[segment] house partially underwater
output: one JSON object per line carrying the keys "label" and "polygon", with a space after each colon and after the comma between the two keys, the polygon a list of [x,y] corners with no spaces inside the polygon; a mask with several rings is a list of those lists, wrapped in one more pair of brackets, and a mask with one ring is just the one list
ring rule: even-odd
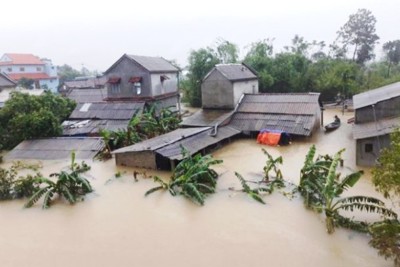
{"label": "house partially underwater", "polygon": [[381,149],[390,146],[390,134],[400,127],[400,82],[398,82],[362,93],[353,96],[355,115],[353,129],[353,136],[356,141],[356,161],[357,165],[366,166],[374,166],[380,154]]}
{"label": "house partially underwater", "polygon": [[184,120],[181,125],[186,128],[181,128],[174,131],[113,152],[117,165],[158,169],[172,169],[178,161],[182,159],[182,146],[191,154],[200,153],[205,154],[243,134],[252,135],[266,130],[285,133],[285,136],[290,135],[308,137],[319,127],[321,116],[318,93],[284,94],[258,94],[258,82],[256,74],[244,64],[228,64],[226,65],[217,65],[203,80],[203,109]]}

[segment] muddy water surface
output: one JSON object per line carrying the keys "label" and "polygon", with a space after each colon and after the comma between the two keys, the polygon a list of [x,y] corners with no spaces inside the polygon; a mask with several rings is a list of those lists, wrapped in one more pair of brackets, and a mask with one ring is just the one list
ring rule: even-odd
{"label": "muddy water surface", "polygon": [[[72,207],[64,203],[58,203],[48,210],[42,210],[39,204],[30,209],[22,209],[23,201],[0,202],[0,252],[1,266],[336,266],[392,266],[391,262],[384,261],[369,245],[367,237],[340,228],[332,235],[326,235],[323,218],[304,209],[300,199],[289,200],[280,193],[265,197],[266,205],[261,205],[241,194],[228,191],[229,187],[240,188],[233,172],[237,171],[247,178],[254,178],[260,175],[265,161],[261,148],[265,148],[274,156],[282,155],[284,159],[283,170],[284,177],[294,183],[298,182],[299,171],[304,160],[304,156],[312,143],[316,143],[319,154],[332,153],[345,146],[343,171],[355,169],[354,154],[355,145],[351,135],[351,127],[345,123],[350,114],[340,115],[344,124],[336,131],[325,135],[321,130],[310,139],[294,142],[291,146],[274,148],[261,146],[253,140],[238,140],[214,153],[214,157],[225,160],[217,169],[222,175],[219,180],[218,193],[206,200],[205,207],[198,207],[179,197],[172,197],[166,193],[155,193],[145,198],[143,193],[154,185],[150,179],[140,179],[138,183],[133,181],[131,168],[117,168],[113,161],[103,162],[91,162],[90,178],[96,192]],[[356,188],[350,192],[377,196],[370,184],[370,176],[366,175]],[[47,174],[66,166],[69,161],[45,161],[42,172]],[[106,181],[118,171],[124,174],[121,178],[105,185]],[[325,120],[330,120],[334,115],[333,111],[328,111]],[[147,172],[168,177],[168,172]]]}

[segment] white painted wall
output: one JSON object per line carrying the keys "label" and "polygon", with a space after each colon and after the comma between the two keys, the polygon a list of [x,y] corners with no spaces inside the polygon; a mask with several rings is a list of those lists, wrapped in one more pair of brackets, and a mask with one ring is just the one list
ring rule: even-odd
{"label": "white painted wall", "polygon": [[[159,73],[155,74],[151,74],[151,80],[152,96],[163,95],[163,94],[177,92],[178,90],[178,78],[176,73]],[[160,78],[163,74],[164,75],[168,77],[169,79],[164,80],[162,84]]]}
{"label": "white painted wall", "polygon": [[259,92],[258,85],[258,80],[250,80],[246,81],[240,81],[234,82],[233,88],[234,98],[234,105],[236,105],[240,99],[241,95],[245,93],[252,94],[254,93],[255,94]]}

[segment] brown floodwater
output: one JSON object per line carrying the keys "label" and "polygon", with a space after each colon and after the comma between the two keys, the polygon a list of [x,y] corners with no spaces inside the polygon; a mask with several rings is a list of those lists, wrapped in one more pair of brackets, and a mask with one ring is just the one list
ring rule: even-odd
{"label": "brown floodwater", "polygon": [[[268,147],[257,144],[254,139],[237,140],[215,152],[214,157],[225,161],[215,169],[221,174],[218,184],[218,193],[209,197],[203,207],[199,207],[180,197],[172,197],[167,193],[157,192],[145,198],[144,193],[155,185],[151,179],[140,179],[135,183],[132,177],[133,168],[116,167],[113,160],[106,162],[89,162],[92,167],[89,178],[96,191],[82,202],[72,206],[62,202],[57,203],[48,210],[42,210],[40,203],[29,209],[23,209],[23,201],[9,201],[0,203],[1,226],[0,231],[0,266],[327,266],[392,266],[391,261],[385,261],[368,243],[369,237],[339,228],[332,236],[326,233],[323,217],[304,209],[301,199],[295,198],[290,200],[278,192],[265,197],[266,205],[261,205],[243,194],[230,191],[229,187],[240,188],[234,172],[239,172],[246,178],[253,179],[261,175],[266,158],[261,151],[262,146],[274,156],[282,155],[284,159],[282,171],[285,178],[294,183],[298,182],[300,169],[310,145],[315,143],[319,154],[334,153],[345,147],[343,173],[355,169],[355,143],[351,135],[351,126],[345,123],[352,113],[343,114],[336,112],[342,120],[342,127],[327,135],[321,130],[311,138],[296,142],[286,147]],[[366,175],[348,194],[360,194],[378,196],[371,185],[368,169]],[[43,161],[42,173],[49,174],[68,165],[68,161]],[[107,184],[104,183],[117,172],[122,172],[122,177]],[[336,111],[328,110],[325,115],[325,121],[331,121]],[[170,173],[146,171],[150,174],[168,177]],[[9,162],[1,165],[9,167]]]}

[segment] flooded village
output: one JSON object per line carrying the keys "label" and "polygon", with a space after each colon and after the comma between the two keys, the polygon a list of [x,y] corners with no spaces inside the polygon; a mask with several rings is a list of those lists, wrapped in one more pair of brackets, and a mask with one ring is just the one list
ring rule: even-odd
{"label": "flooded village", "polygon": [[[76,71],[68,65],[56,66],[51,59],[27,53],[5,53],[0,58],[0,243],[1,266],[316,266],[335,267],[339,266],[390,267],[400,265],[399,181],[387,186],[383,178],[396,178],[400,121],[400,55],[400,40],[383,44],[386,58],[372,63],[374,46],[379,37],[375,36],[375,20],[370,11],[360,8],[338,32],[343,48],[334,42],[326,53],[325,42],[308,41],[296,34],[291,44],[278,53],[273,50],[272,40],[267,39],[249,44],[245,57],[239,58],[238,46],[221,38],[214,46],[191,51],[185,67],[158,55],[137,55],[134,48],[115,58],[103,72]],[[370,43],[352,43],[347,32],[357,16],[370,18]],[[349,44],[355,44],[354,52],[349,50]]]}
{"label": "flooded village", "polygon": [[[241,187],[234,173],[239,172],[249,180],[261,176],[266,159],[261,149],[266,149],[274,157],[282,156],[283,163],[281,168],[285,181],[298,185],[305,156],[313,143],[319,154],[335,154],[339,149],[345,148],[342,167],[338,170],[347,173],[358,169],[357,159],[365,159],[362,155],[356,156],[361,144],[378,132],[388,133],[394,124],[377,123],[369,132],[357,125],[361,120],[350,106],[343,111],[340,105],[321,109],[318,93],[302,93],[302,94],[258,94],[256,75],[243,64],[216,65],[215,71],[222,70],[211,83],[209,80],[207,86],[212,89],[207,103],[207,92],[204,92],[204,108],[189,112],[190,114],[183,118],[180,129],[113,151],[113,159],[104,161],[94,159],[94,155],[106,146],[99,137],[94,137],[100,126],[113,130],[127,124],[133,115],[142,112],[146,101],[136,101],[137,95],[146,94],[146,75],[140,76],[131,71],[129,77],[110,76],[102,81],[107,84],[106,92],[103,87],[97,89],[72,89],[70,93],[79,103],[64,125],[64,137],[26,141],[4,155],[5,161],[1,167],[9,166],[13,160],[22,159],[27,162],[38,163],[44,167],[39,171],[46,176],[69,165],[71,152],[74,151],[79,160],[84,159],[92,167],[87,176],[95,191],[73,206],[56,200],[60,205],[45,211],[36,205],[31,209],[23,209],[24,200],[1,202],[2,231],[1,253],[5,266],[51,266],[56,261],[58,266],[127,266],[134,263],[141,266],[260,266],[267,262],[272,266],[393,266],[368,245],[367,236],[339,228],[334,235],[327,235],[322,217],[303,208],[302,200],[297,197],[291,199],[284,195],[285,190],[264,197],[266,205],[260,205],[245,195],[229,189]],[[175,167],[175,164],[182,160],[181,145],[191,153],[210,153],[224,162],[214,168],[219,175],[217,193],[208,198],[204,208],[161,192],[145,198],[144,193],[154,186],[151,177],[157,175],[168,181],[171,171],[164,171]],[[387,107],[385,94],[379,94],[379,90],[384,90],[398,99],[398,83],[391,86],[396,89],[378,89],[376,92],[354,98],[354,109],[368,108],[372,102]],[[290,145],[269,146],[257,142],[257,135],[261,129],[278,130],[293,135]],[[122,86],[124,80],[133,80],[133,87],[140,80],[144,87],[135,90],[131,102],[111,102],[109,92],[114,93],[116,84]],[[369,168],[356,187],[349,190],[349,194],[379,196],[371,185]],[[343,123],[335,131],[327,132],[321,124],[322,120],[329,123],[337,115]],[[224,80],[232,81],[221,97],[218,88],[223,88]],[[157,83],[162,85],[162,74],[157,73]],[[133,172],[139,173],[137,183],[133,178]],[[158,90],[172,95],[162,86]],[[348,124],[347,121],[355,120],[356,124]],[[226,77],[224,71],[229,71]]]}

